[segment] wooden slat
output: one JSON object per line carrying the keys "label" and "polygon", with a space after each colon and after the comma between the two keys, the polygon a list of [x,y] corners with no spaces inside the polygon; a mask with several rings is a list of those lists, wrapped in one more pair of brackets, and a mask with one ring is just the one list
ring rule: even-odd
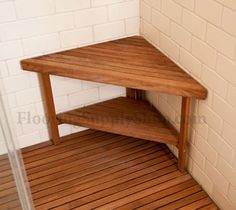
{"label": "wooden slat", "polygon": [[212,204],[212,200],[208,197],[205,197],[205,198],[198,200],[192,203],[181,208],[179,209],[182,210],[187,210],[194,209],[198,209],[202,207],[206,206],[210,204]]}
{"label": "wooden slat", "polygon": [[[77,160],[73,162],[70,162],[70,164],[62,165],[47,170],[47,173],[43,172],[34,173],[29,175],[29,179],[33,180],[33,179],[41,177],[45,177],[44,176],[45,173],[47,176],[54,173],[60,173],[61,170],[66,171],[67,169],[67,171],[71,169],[74,170],[74,167],[78,166]],[[107,161],[111,161],[112,158],[108,160],[103,154],[96,155],[92,154],[91,153],[89,158],[84,158],[84,160],[81,160],[81,164],[80,165],[79,170],[81,170],[90,166],[90,165],[94,166],[95,165],[99,165],[100,163],[104,163],[104,159]],[[107,145],[100,144],[100,147],[106,148],[106,150],[108,149],[112,151],[111,153],[115,156],[115,154],[119,152],[119,156],[121,153],[122,149],[127,148],[132,148],[136,146],[141,144],[141,142],[135,142],[131,144],[127,144],[130,143],[126,140],[121,142],[123,144],[112,144],[107,146]],[[148,145],[147,143],[147,146],[143,145],[145,147],[144,148],[153,146],[152,144]],[[115,141],[118,139],[113,139],[111,140]],[[78,153],[79,154],[80,154],[79,150]]]}
{"label": "wooden slat", "polygon": [[141,191],[136,192],[130,195],[125,196],[118,200],[116,200],[107,204],[103,206],[98,207],[98,209],[113,209],[118,207],[131,201],[135,200],[139,198],[143,198],[144,196],[148,196],[152,195],[153,192],[156,191],[163,189],[165,189],[169,186],[172,186],[176,184],[177,183],[184,183],[186,179],[187,180],[189,179],[188,175],[182,175],[184,176],[176,177],[175,177],[174,181],[172,180],[168,180],[167,182],[158,184],[147,188]]}
{"label": "wooden slat", "polygon": [[[88,135],[90,136],[81,137],[78,143],[78,139],[76,139],[77,141],[73,142],[75,141],[70,142],[73,144],[63,144],[63,147],[57,147],[57,148],[53,150],[49,153],[48,151],[45,152],[41,151],[41,153],[36,155],[24,158],[26,168],[29,168],[36,163],[39,166],[43,164],[49,162],[46,160],[50,159],[52,162],[53,160],[57,161],[66,157],[74,154],[78,154],[81,150],[86,151],[90,149],[89,145],[90,146],[95,149],[97,145],[87,141],[87,139],[89,139],[96,138],[97,142],[96,143],[101,141],[108,140],[113,137],[111,133],[111,135],[102,133],[96,133],[92,135],[94,136]],[[121,138],[126,138],[122,136]],[[89,148],[86,150],[87,146]],[[80,143],[80,145],[77,144]]]}
{"label": "wooden slat", "polygon": [[[107,180],[112,180],[108,178],[110,177],[113,179],[117,178],[126,174],[128,174],[139,170],[143,167],[150,167],[161,162],[166,161],[166,156],[163,156],[163,153],[157,153],[156,155],[156,159],[153,159],[153,153],[147,154],[149,153],[144,152],[145,156],[138,156],[135,160],[131,160],[128,162],[122,164],[114,165],[114,167],[111,167],[107,170],[100,171],[96,171],[92,174],[87,175],[86,178],[77,176],[76,179],[70,179],[69,181],[50,187],[50,191],[46,189],[46,190],[35,192],[33,196],[36,199],[41,199],[41,200],[46,196],[54,192],[62,191],[68,192],[68,187],[72,191],[79,191],[78,189],[82,190],[88,188],[88,183],[90,187],[99,183],[103,183]],[[170,158],[170,162],[175,163],[175,160],[171,159]],[[75,188],[76,189],[71,189],[70,186],[74,186]],[[130,161],[132,161],[132,166],[130,166]],[[162,166],[156,166],[160,168]],[[143,165],[144,161],[146,163]]]}
{"label": "wooden slat", "polygon": [[[55,209],[77,208],[82,209],[92,209],[106,204],[110,202],[121,198],[139,191],[142,191],[151,187],[178,177],[180,176],[179,172],[175,170],[175,172],[170,173],[162,175],[163,174],[157,173],[155,174],[157,175],[151,174],[147,174],[147,175],[136,180],[131,180],[115,187],[106,189],[105,190],[90,194],[86,197],[82,197],[69,203],[67,203],[56,208]],[[181,178],[183,179],[183,180],[188,178],[183,175]]]}
{"label": "wooden slat", "polygon": [[136,100],[123,97],[118,98],[74,110],[63,113],[56,115],[61,123],[66,123],[73,124],[100,130],[129,136],[149,140],[168,143],[174,145],[178,145],[178,134],[174,128],[169,124],[159,112],[152,107],[145,101]]}
{"label": "wooden slat", "polygon": [[[10,165],[10,163],[7,155],[0,155],[0,199],[0,209],[4,210],[7,209],[11,210],[12,209],[21,209],[20,202],[15,182]],[[4,170],[2,170],[3,168],[4,166]]]}
{"label": "wooden slat", "polygon": [[22,68],[26,70],[74,78],[123,86],[125,87],[144,90],[156,91],[188,97],[193,97],[202,99],[206,98],[207,92],[205,88],[159,51],[141,37],[137,36],[95,45],[38,57],[21,61]]}
{"label": "wooden slat", "polygon": [[[41,155],[41,159],[42,157],[42,155],[45,151],[48,155],[50,151],[51,151],[55,152],[64,148],[65,147],[74,146],[72,145],[78,143],[78,141],[82,142],[86,140],[92,136],[94,138],[96,138],[100,136],[107,135],[102,132],[97,131],[87,132],[86,132],[83,131],[78,133],[83,133],[83,135],[76,135],[76,136],[72,134],[68,135],[68,136],[72,136],[71,137],[70,141],[66,141],[62,140],[67,136],[61,138],[61,141],[64,143],[61,145],[57,145],[57,147],[54,146],[51,141],[49,141],[37,144],[38,145],[32,145],[32,149],[29,151],[28,147],[22,149],[22,151],[24,154],[24,159],[25,163],[29,163],[32,157],[34,157],[34,158]],[[91,130],[87,130],[85,131],[89,131]],[[29,160],[29,161],[27,160],[28,158]],[[78,139],[79,137],[79,141]]]}
{"label": "wooden slat", "polygon": [[[168,185],[168,187],[155,193],[152,192],[151,194],[143,196],[141,194],[140,198],[138,197],[134,198],[133,200],[129,200],[126,204],[120,203],[116,208],[116,209],[123,210],[128,210],[137,208],[141,206],[145,206],[146,204],[151,203],[155,201],[176,193],[183,190],[193,186],[197,184],[196,183],[194,180],[188,180],[188,181],[172,186],[173,185]],[[138,195],[136,194],[135,194],[136,196]]]}
{"label": "wooden slat", "polygon": [[[30,156],[34,156],[35,154],[39,154],[44,151],[47,150],[51,150],[55,149],[55,148],[51,141],[47,141],[45,142],[33,145],[29,147],[22,148],[21,150],[24,154],[24,157],[27,157],[27,152],[29,155]],[[60,138],[60,141],[64,142],[62,146],[68,144],[63,141],[71,140],[67,143],[71,144],[75,138],[78,139],[78,137],[79,137],[91,134],[97,131],[90,129],[88,130],[86,130],[79,132],[67,135]],[[62,145],[57,145],[57,148],[61,146]]]}
{"label": "wooden slat", "polygon": [[[64,203],[73,202],[77,202],[79,198],[83,198],[85,196],[94,196],[98,191],[100,195],[104,196],[106,192],[108,193],[112,191],[114,194],[114,192],[122,189],[122,187],[124,188],[131,184],[131,179],[134,184],[134,182],[138,183],[139,180],[144,178],[148,176],[146,175],[150,173],[149,168],[145,168],[141,170],[134,173],[132,173],[122,177],[110,177],[112,181],[101,182],[101,183],[94,186],[89,187],[87,186],[84,190],[82,187],[82,191],[80,187],[86,186],[86,184],[83,185],[79,187],[75,187],[74,191],[68,190],[64,190],[63,193],[58,192],[58,197],[55,197],[54,195],[54,200],[46,203],[43,197],[40,202],[44,202],[45,204],[41,205],[39,205],[39,208],[51,208],[55,206],[63,205]],[[156,167],[156,170],[152,172],[152,174],[164,172],[163,168],[166,166],[162,168],[160,163],[160,167]],[[173,165],[164,170],[170,172],[176,169]],[[61,198],[59,202],[58,203],[58,198],[59,197]],[[39,204],[39,200],[36,200],[37,204]],[[109,179],[107,176],[106,179],[108,178]]]}
{"label": "wooden slat", "polygon": [[[104,163],[97,165],[96,164],[96,168],[85,168],[83,167],[81,171],[80,168],[72,168],[65,170],[67,171],[62,171],[59,173],[54,174],[39,178],[31,181],[31,186],[33,186],[32,190],[38,191],[41,189],[45,189],[45,187],[48,188],[64,182],[69,181],[74,179],[74,174],[79,173],[80,173],[80,177],[86,178],[93,173],[103,170],[108,170],[112,168],[114,164],[115,159],[116,160],[116,164],[122,164],[126,163],[129,159],[127,158],[134,159],[140,156],[143,156],[143,152],[145,154],[142,150],[141,147],[137,148],[136,146],[138,145],[134,144],[131,144],[132,148],[127,151],[114,156],[114,160],[112,159],[114,161],[109,161],[109,159],[107,159]],[[135,152],[136,156],[133,156]],[[138,154],[136,153],[139,152]]]}
{"label": "wooden slat", "polygon": [[215,207],[217,206],[212,203],[210,204],[209,204],[203,207],[199,208],[199,210],[217,210],[220,208]]}
{"label": "wooden slat", "polygon": [[[217,209],[215,205],[201,188],[187,172],[181,173],[177,168],[177,160],[163,144],[103,132],[86,131],[71,140],[62,141],[60,145],[56,146],[48,145],[48,150],[46,145],[34,147],[27,149],[23,152],[23,156],[31,167],[26,167],[36,210],[57,209],[61,209],[65,210],[72,209],[100,209],[104,210],[109,209],[176,209],[173,207],[185,209],[195,209],[207,207]],[[10,192],[7,200],[15,201]],[[36,169],[39,163],[39,170]],[[59,160],[55,160],[58,155]],[[12,207],[14,206],[14,202],[12,202]],[[32,157],[32,161],[28,160]],[[39,155],[41,151],[41,158]]]}

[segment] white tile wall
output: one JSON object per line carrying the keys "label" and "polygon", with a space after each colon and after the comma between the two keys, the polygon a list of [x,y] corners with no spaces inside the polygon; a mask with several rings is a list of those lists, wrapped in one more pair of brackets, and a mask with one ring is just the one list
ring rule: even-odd
{"label": "white tile wall", "polygon": [[82,29],[66,31],[61,33],[60,36],[62,47],[69,47],[77,45],[82,45],[90,43],[93,41],[93,29],[92,27],[88,27],[86,28],[82,28]]}
{"label": "white tile wall", "polygon": [[[0,71],[15,123],[16,133],[21,146],[23,147],[47,140],[48,133],[44,120],[45,116],[43,106],[43,101],[40,97],[39,82],[36,74],[21,71],[18,61],[23,58],[85,45],[131,35],[138,34],[140,28],[142,34],[158,48],[206,86],[210,92],[206,101],[194,102],[194,113],[204,117],[205,123],[196,123],[191,126],[189,169],[191,173],[223,210],[236,209],[236,185],[235,181],[236,161],[236,98],[236,30],[234,26],[236,19],[236,0],[97,0],[44,0],[35,2],[28,0],[0,1]],[[124,88],[83,81],[73,80],[57,77],[52,77],[57,111],[62,111],[120,95],[124,94]],[[147,93],[149,100],[153,103],[171,120],[175,122],[175,127],[180,127],[175,120],[178,115],[180,98],[153,93]],[[70,133],[79,129],[63,124],[60,128],[61,136]],[[24,124],[17,124],[19,111],[23,113]],[[36,120],[40,119],[40,123],[30,124],[27,120]],[[139,26],[139,8],[141,12],[141,23]]]}
{"label": "white tile wall", "polygon": [[16,15],[15,11],[14,4],[13,2],[3,2],[2,4],[1,2],[0,11],[0,23],[11,21],[15,20],[16,19]]}
{"label": "white tile wall", "polygon": [[222,28],[227,32],[235,36],[236,36],[236,31],[235,27],[232,27],[233,23],[234,24],[236,20],[236,14],[235,10],[227,9],[229,8],[224,8],[222,20]]}
{"label": "white tile wall", "polygon": [[91,5],[90,1],[80,0],[55,0],[55,5],[57,13],[58,12],[75,11],[77,10],[89,8],[91,7]]}
{"label": "white tile wall", "polygon": [[177,24],[173,22],[171,24],[171,38],[177,43],[184,48],[188,50],[190,50],[191,46],[191,34]]}
{"label": "white tile wall", "polygon": [[109,20],[113,21],[118,20],[120,20],[126,18],[137,17],[139,14],[139,1],[137,0],[133,0],[135,1],[131,1],[122,3],[116,5],[112,5],[108,6],[108,14]]}
{"label": "white tile wall", "polygon": [[215,0],[199,0],[195,1],[195,10],[196,14],[197,14],[201,17],[214,24],[219,26],[221,22],[222,13],[223,7],[220,3],[219,5]]}
{"label": "white tile wall", "polygon": [[[210,91],[207,100],[197,102],[193,101],[196,116],[204,117],[205,123],[196,123],[191,126],[190,145],[189,153],[190,157],[188,169],[193,176],[197,180],[216,202],[221,209],[228,210],[236,209],[236,136],[236,38],[236,0],[161,0],[157,1],[149,0],[141,0],[141,34],[143,35],[158,48],[199,81]],[[173,119],[173,116],[178,115],[179,111],[175,108],[179,102],[178,97],[172,97],[162,94],[148,93],[148,99],[163,113],[168,116],[168,119]]]}
{"label": "white tile wall", "polygon": [[208,24],[207,31],[206,40],[209,45],[218,50],[218,51],[232,59],[234,58],[235,46],[235,39],[231,36],[226,33],[222,30],[221,30],[214,26],[210,24]]}
{"label": "white tile wall", "polygon": [[[19,63],[21,59],[43,54],[77,47],[98,42],[139,34],[139,25],[140,21],[139,8],[139,0],[42,0],[38,1],[24,0],[6,0],[0,2],[0,76],[3,80],[8,100],[12,113],[20,146],[23,147],[38,143],[49,139],[45,119],[45,114],[39,84],[39,79],[35,73],[25,72],[21,70]],[[72,108],[124,94],[124,88],[109,86],[102,84],[56,77],[52,77],[53,91],[55,97],[56,109],[58,112],[68,110]],[[62,125],[59,132],[63,135],[79,130],[68,125]],[[22,114],[23,124],[18,123],[20,111]]]}
{"label": "white tile wall", "polygon": [[[150,17],[152,18],[152,25],[157,28],[161,31],[166,34],[169,34],[170,26],[170,22],[169,18],[168,18],[164,15],[158,11],[156,10],[151,13],[149,10]],[[144,13],[144,17],[146,16]]]}
{"label": "white tile wall", "polygon": [[[27,39],[23,39],[22,43],[24,50],[24,55],[27,56],[40,53],[45,53],[58,50],[60,47],[60,42],[59,35],[55,33],[55,34],[46,35],[38,37],[29,38]],[[47,45],[43,45],[42,43],[47,43]]]}
{"label": "white tile wall", "polygon": [[162,4],[161,9],[163,13],[174,21],[179,23],[181,22],[182,8],[181,6],[176,3],[175,2],[175,1],[170,0],[166,0],[161,2]]}
{"label": "white tile wall", "polygon": [[23,50],[22,43],[19,41],[9,41],[11,42],[0,43],[0,59],[3,60],[9,59],[11,58],[15,58],[23,55]]}
{"label": "white tile wall", "polygon": [[212,68],[214,68],[216,63],[216,55],[217,57],[216,51],[204,42],[197,38],[196,39],[193,35],[192,40],[192,47],[191,52],[193,56],[194,56],[203,63]]}
{"label": "white tile wall", "polygon": [[90,8],[85,10],[81,10],[75,13],[75,24],[77,28],[88,26],[95,25],[99,24],[106,23],[108,18],[107,12],[107,8],[105,7],[99,7],[97,8]]}
{"label": "white tile wall", "polygon": [[26,0],[15,0],[15,4],[17,16],[19,18],[27,18],[40,16],[45,15],[49,15],[53,13],[55,9],[54,1],[52,0],[42,0],[38,1]]}
{"label": "white tile wall", "polygon": [[183,9],[183,25],[185,28],[185,29],[189,31],[196,36],[201,39],[204,39],[206,32],[206,25],[207,25],[206,21],[200,18],[192,12],[186,9]]}
{"label": "white tile wall", "polygon": [[125,35],[125,25],[124,21],[117,21],[115,22],[109,23],[95,26],[94,29],[94,30],[95,41],[102,41],[106,40],[110,38],[117,38]]}

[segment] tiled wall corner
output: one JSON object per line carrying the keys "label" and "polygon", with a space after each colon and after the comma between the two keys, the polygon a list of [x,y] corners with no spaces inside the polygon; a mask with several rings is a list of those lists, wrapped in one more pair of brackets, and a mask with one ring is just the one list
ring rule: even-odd
{"label": "tiled wall corner", "polygon": [[[0,2],[0,77],[5,87],[5,91],[15,124],[14,125],[20,146],[24,147],[44,141],[49,139],[45,118],[44,105],[41,95],[39,79],[36,73],[25,72],[21,70],[19,63],[21,59],[47,53],[59,51],[100,42],[139,34],[139,25],[140,21],[139,8],[139,0],[42,0],[38,1],[24,0],[5,0]],[[81,106],[117,96],[126,94],[124,88],[89,82],[57,77],[52,77],[53,89],[55,97],[56,109],[58,112]],[[63,124],[60,128],[61,135],[63,135],[80,130],[80,128]]]}
{"label": "tiled wall corner", "polygon": [[[190,159],[188,168],[190,172],[222,209],[228,210],[232,209],[236,209],[236,163],[236,145],[235,141],[236,131],[236,36],[236,30],[234,26],[236,21],[236,1],[214,0],[140,0],[141,20],[141,34],[154,45],[205,86],[206,86],[209,92],[208,97],[206,101],[199,101],[193,100],[192,105],[195,111],[196,119],[204,118],[203,122],[197,121],[191,125],[190,146],[189,155]],[[179,97],[173,97],[163,94],[147,93],[148,99],[162,112],[170,119],[179,114],[179,111],[175,109],[180,99]],[[178,123],[174,124],[178,128]]]}

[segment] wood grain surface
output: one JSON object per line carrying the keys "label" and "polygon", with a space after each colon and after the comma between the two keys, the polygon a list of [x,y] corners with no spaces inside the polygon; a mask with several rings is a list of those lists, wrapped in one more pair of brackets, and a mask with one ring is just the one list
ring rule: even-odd
{"label": "wood grain surface", "polygon": [[124,97],[120,97],[91,105],[56,115],[60,123],[65,123],[69,124],[82,126],[104,131],[148,140],[167,143],[178,146],[178,134],[176,130],[171,126],[159,112],[146,101],[137,100]]}
{"label": "wood grain surface", "polygon": [[185,210],[204,209],[218,209],[212,201],[191,176],[187,172],[181,173],[177,167],[177,160],[167,148],[166,146],[162,144],[124,136],[91,130],[87,130],[63,139],[61,144],[54,146],[49,143],[33,146],[23,150],[23,155],[30,185],[36,210],[57,209],[67,210],[72,209],[99,209],[103,210],[110,209],[171,209],[181,209]]}
{"label": "wood grain surface", "polygon": [[205,99],[207,95],[207,90],[199,83],[167,57],[144,39],[144,38],[137,36],[122,39],[93,45],[42,56],[21,61],[21,67],[25,70],[73,78],[117,85],[140,90],[158,91],[170,94],[188,97],[193,97],[201,99]]}

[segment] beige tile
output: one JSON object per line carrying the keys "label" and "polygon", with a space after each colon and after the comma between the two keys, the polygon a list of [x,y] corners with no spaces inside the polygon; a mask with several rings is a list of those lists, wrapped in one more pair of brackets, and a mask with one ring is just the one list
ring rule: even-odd
{"label": "beige tile", "polygon": [[235,139],[236,135],[236,129],[235,129],[228,124],[229,123],[224,122],[223,130],[222,131],[222,135],[223,137],[232,148],[236,151],[236,143]]}
{"label": "beige tile", "polygon": [[206,174],[211,180],[214,184],[215,187],[216,185],[216,188],[220,189],[220,190],[223,194],[227,194],[228,189],[229,185],[229,183],[223,175],[212,165],[207,161],[206,160],[206,164],[204,172],[206,173]]}
{"label": "beige tile", "polygon": [[207,176],[204,170],[201,170],[195,162],[194,161],[192,168],[192,173],[191,173],[194,178],[200,183],[201,183],[202,188],[208,192],[206,193],[212,193],[213,187],[213,183],[210,177]]}
{"label": "beige tile", "polygon": [[230,85],[228,87],[228,91],[227,100],[235,109],[236,107],[236,86]]}
{"label": "beige tile", "polygon": [[28,18],[40,16],[52,14],[54,13],[55,9],[54,1],[52,0],[42,0],[38,1],[26,0],[16,0],[15,3],[16,11],[19,18]]}
{"label": "beige tile", "polygon": [[184,48],[190,51],[191,47],[191,34],[182,27],[177,24],[176,25],[173,21],[171,24],[171,38],[177,43]]}
{"label": "beige tile", "polygon": [[91,0],[91,3],[93,7],[102,6],[106,5],[113,4],[125,1],[123,0]]}
{"label": "beige tile", "polygon": [[75,21],[76,27],[83,27],[88,26],[105,23],[106,22],[108,17],[107,16],[107,8],[105,7],[101,7],[97,8],[93,8],[79,11],[75,13]]}
{"label": "beige tile", "polygon": [[199,168],[203,170],[205,165],[205,158],[201,152],[192,144],[190,144],[189,150],[189,154],[190,156],[196,164],[197,164]]}
{"label": "beige tile", "polygon": [[231,60],[220,54],[218,54],[217,64],[216,69],[217,73],[218,73],[224,78],[228,81],[232,83],[234,85],[236,85],[236,70],[235,72],[236,67],[236,63]]}
{"label": "beige tile", "polygon": [[213,147],[204,139],[201,136],[197,135],[196,138],[195,145],[199,152],[203,154],[207,159],[207,160],[215,166],[217,162],[217,153]]}
{"label": "beige tile", "polygon": [[63,32],[60,34],[61,44],[62,42],[62,47],[71,47],[85,44],[87,43],[91,43],[93,40],[93,31],[92,27],[88,27],[80,29],[76,30],[72,30]]}
{"label": "beige tile", "polygon": [[207,105],[202,103],[202,104],[199,105],[199,115],[203,117],[204,117],[205,120],[207,125],[212,128],[219,133],[220,133],[223,125],[223,119],[219,116],[217,112],[215,112]]}
{"label": "beige tile", "polygon": [[207,33],[206,35],[207,43],[216,49],[223,54],[233,59],[234,57],[235,48],[236,44],[236,40],[234,38],[223,31],[210,24],[208,24],[207,27]]}
{"label": "beige tile", "polygon": [[194,37],[192,39],[192,54],[202,62],[208,66],[214,69],[214,68],[216,64],[216,50],[211,47],[204,42]]}
{"label": "beige tile", "polygon": [[187,69],[190,73],[199,78],[201,77],[202,68],[201,66],[201,62],[193,56],[187,51],[182,48],[180,48],[180,64]]}
{"label": "beige tile", "polygon": [[88,8],[92,5],[90,5],[90,1],[78,0],[55,0],[55,3],[56,11],[61,12],[72,11],[84,9]]}
{"label": "beige tile", "polygon": [[236,129],[236,125],[235,121],[236,117],[236,109],[235,109],[230,105],[223,99],[215,95],[213,99],[213,110],[218,113],[219,117],[220,116],[235,129]]}
{"label": "beige tile", "polygon": [[181,6],[177,4],[177,3],[172,0],[164,0],[166,1],[162,1],[162,7],[161,11],[167,16],[174,21],[179,23],[181,22],[182,10]]}
{"label": "beige tile", "polygon": [[217,3],[216,1],[212,0],[198,0],[194,2],[196,2],[195,9],[196,13],[200,16],[212,23],[219,26],[221,23],[221,18],[223,7],[222,5]]}
{"label": "beige tile", "polygon": [[143,33],[146,38],[152,42],[157,46],[159,46],[160,40],[160,32],[153,26],[147,22],[143,21]]}
{"label": "beige tile", "polygon": [[227,179],[231,184],[232,185],[235,187],[236,187],[236,170],[227,162],[223,159],[224,158],[219,157],[218,164],[217,163],[217,168]]}
{"label": "beige tile", "polygon": [[228,84],[226,80],[225,80],[215,72],[211,69],[204,65],[203,64],[202,73],[202,80],[205,84],[206,86],[211,88],[212,89],[219,95],[222,97],[226,97],[227,93],[227,86]]}
{"label": "beige tile", "polygon": [[190,10],[194,10],[194,4],[195,4],[194,0],[174,0],[174,1],[183,6]]}
{"label": "beige tile", "polygon": [[146,2],[150,7],[154,9],[161,10],[161,0],[144,0],[144,2]]}
{"label": "beige tile", "polygon": [[141,1],[141,5],[140,12],[141,18],[148,22],[151,22],[152,9],[148,4],[143,1]]}
{"label": "beige tile", "polygon": [[205,20],[191,12],[185,9],[183,11],[183,26],[195,36],[196,36],[201,39],[204,40],[204,39],[206,35],[206,30],[207,22]]}
{"label": "beige tile", "polygon": [[94,27],[94,31],[95,41],[102,41],[107,39],[116,38],[120,37],[125,35],[125,26],[124,21],[117,21],[119,22],[105,23],[107,24],[98,25]]}
{"label": "beige tile", "polygon": [[232,163],[234,156],[234,151],[232,147],[219,135],[211,129],[209,130],[208,139],[207,138],[208,142],[227,162]]}
{"label": "beige tile", "polygon": [[235,210],[235,206],[233,206],[233,205],[229,200],[225,193],[219,188],[216,187],[216,185],[213,189],[213,193],[211,195],[214,199],[214,200],[220,209],[231,210]]}
{"label": "beige tile", "polygon": [[120,20],[125,18],[138,17],[139,15],[139,2],[138,0],[134,0],[132,1],[128,1],[123,3],[115,4],[108,6],[108,12],[109,20],[112,21]]}
{"label": "beige tile", "polygon": [[158,11],[153,10],[152,15],[152,25],[162,32],[168,35],[170,34],[170,19]]}
{"label": "beige tile", "polygon": [[[31,55],[39,53],[44,53],[58,50],[60,47],[60,42],[59,35],[57,34],[49,34],[51,35],[39,36],[41,37],[36,37],[25,39],[23,41],[23,47],[25,55]],[[45,44],[42,44],[43,43]]]}
{"label": "beige tile", "polygon": [[9,1],[7,2],[0,2],[0,23],[2,23],[15,20],[16,18],[16,14],[14,4],[14,2]]}
{"label": "beige tile", "polygon": [[172,40],[168,37],[163,34],[161,34],[160,39],[160,48],[164,51],[172,58],[176,61],[180,60],[179,59],[179,46]]}

